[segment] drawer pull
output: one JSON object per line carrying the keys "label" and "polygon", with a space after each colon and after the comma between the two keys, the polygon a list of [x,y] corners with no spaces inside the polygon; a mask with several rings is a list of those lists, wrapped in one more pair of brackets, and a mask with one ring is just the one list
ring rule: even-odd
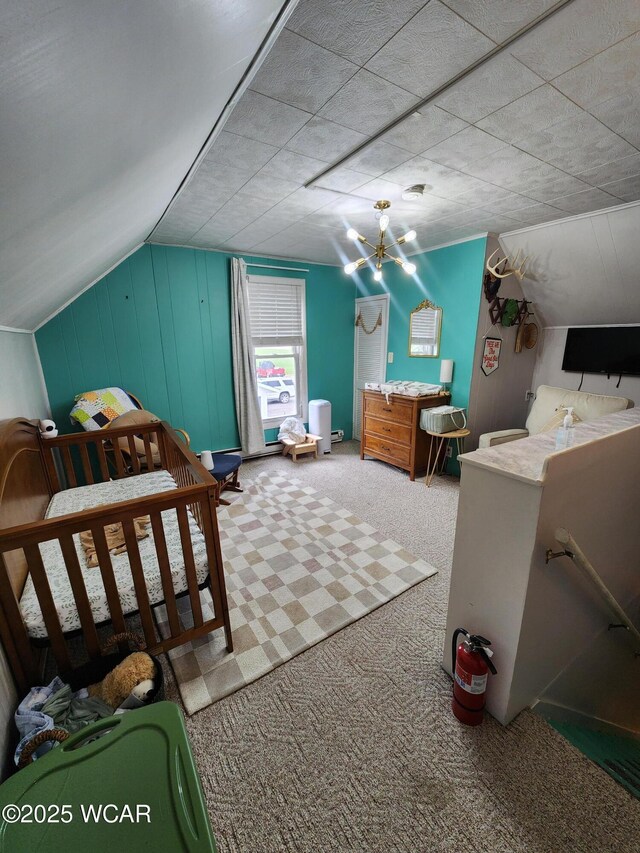
{"label": "drawer pull", "polygon": [[389,433],[391,432],[391,429],[387,427],[383,427],[384,431],[385,431]]}
{"label": "drawer pull", "polygon": [[388,412],[392,412],[392,409],[388,407],[383,407],[383,411]]}

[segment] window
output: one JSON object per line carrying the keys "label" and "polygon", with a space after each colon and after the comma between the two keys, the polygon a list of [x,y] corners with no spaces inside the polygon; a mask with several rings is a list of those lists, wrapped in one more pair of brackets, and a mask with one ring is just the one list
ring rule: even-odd
{"label": "window", "polygon": [[296,415],[306,421],[307,413],[306,350],[305,329],[305,280],[248,275],[250,319],[259,397],[264,427],[278,426],[286,416]]}

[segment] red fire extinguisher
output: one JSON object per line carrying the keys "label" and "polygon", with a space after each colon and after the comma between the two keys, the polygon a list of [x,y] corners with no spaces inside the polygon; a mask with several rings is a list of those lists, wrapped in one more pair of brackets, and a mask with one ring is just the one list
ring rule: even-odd
{"label": "red fire extinguisher", "polygon": [[[471,635],[465,628],[459,628],[454,631],[452,642],[452,670],[454,681],[452,708],[455,716],[464,724],[474,726],[482,723],[488,672],[496,675],[496,669],[491,660],[493,652],[488,648],[490,641],[479,635]],[[456,647],[457,638],[461,633],[466,638]]]}

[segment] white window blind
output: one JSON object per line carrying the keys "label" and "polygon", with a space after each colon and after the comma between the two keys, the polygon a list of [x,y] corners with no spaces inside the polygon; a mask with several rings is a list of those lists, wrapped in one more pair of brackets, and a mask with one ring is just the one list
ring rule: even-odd
{"label": "white window blind", "polygon": [[250,279],[249,297],[251,320],[251,333],[255,346],[304,346],[303,316],[303,308],[304,290],[302,284],[292,284],[255,282]]}
{"label": "white window blind", "polygon": [[412,346],[423,347],[434,347],[437,341],[438,322],[437,324],[438,314],[434,311],[427,311],[423,310],[414,314],[411,319],[411,342]]}

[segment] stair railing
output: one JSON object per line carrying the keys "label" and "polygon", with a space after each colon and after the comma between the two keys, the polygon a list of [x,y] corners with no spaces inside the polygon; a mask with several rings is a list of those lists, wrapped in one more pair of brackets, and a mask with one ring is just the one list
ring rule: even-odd
{"label": "stair railing", "polygon": [[[555,532],[555,538],[565,548],[561,551],[555,552],[549,548],[546,553],[546,563],[553,559],[564,556],[569,557],[591,580],[618,621],[609,625],[609,629],[624,628],[634,637],[640,649],[640,632],[634,625],[624,610],[612,594],[584,553],[567,530],[559,527]],[[640,657],[640,650],[634,656]]]}

